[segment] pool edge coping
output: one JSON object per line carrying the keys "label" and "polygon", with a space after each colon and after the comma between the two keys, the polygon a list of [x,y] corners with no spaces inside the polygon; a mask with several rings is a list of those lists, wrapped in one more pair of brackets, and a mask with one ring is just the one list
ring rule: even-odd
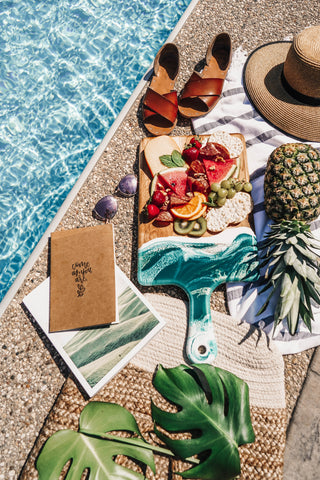
{"label": "pool edge coping", "polygon": [[[51,234],[57,227],[68,210],[71,204],[75,198],[109,143],[131,109],[133,105],[148,81],[148,79],[153,67],[153,61],[150,67],[149,67],[114,121],[104,137],[96,149],[82,172],[60,207],[39,241],[36,245],[11,286],[0,303],[0,318],[3,315],[13,300],[17,292],[22,285],[25,279],[43,250],[47,241]],[[195,7],[199,0],[192,0],[180,18],[176,25],[167,38],[164,43],[172,41],[180,31]]]}

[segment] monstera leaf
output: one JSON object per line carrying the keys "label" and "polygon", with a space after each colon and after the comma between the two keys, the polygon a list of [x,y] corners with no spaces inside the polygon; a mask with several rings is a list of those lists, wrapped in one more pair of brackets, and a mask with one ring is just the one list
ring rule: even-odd
{"label": "monstera leaf", "polygon": [[[52,435],[45,444],[38,457],[36,464],[40,480],[58,480],[65,465],[72,461],[64,480],[80,480],[84,470],[88,471],[87,480],[135,480],[146,478],[139,473],[119,465],[115,461],[116,455],[124,455],[137,460],[148,466],[155,472],[153,452],[183,459],[195,465],[188,470],[180,473],[181,477],[208,480],[230,480],[240,473],[239,445],[255,441],[251,423],[248,398],[248,387],[246,383],[227,371],[204,364],[197,364],[191,368],[183,365],[169,369],[159,366],[154,379],[154,386],[165,398],[178,406],[178,413],[171,413],[161,410],[152,403],[152,414],[155,425],[155,433],[165,442],[169,449],[146,442],[142,437],[137,424],[132,414],[120,405],[101,402],[91,402],[83,410],[80,416],[78,432],[71,430],[61,430]],[[159,430],[159,426],[169,432],[192,432],[192,438],[187,440],[173,439]],[[109,432],[126,431],[131,432],[134,436],[124,437]]]}
{"label": "monstera leaf", "polygon": [[[116,463],[113,459],[119,454],[125,455],[149,465],[155,472],[153,454],[148,443],[143,440],[136,422],[132,414],[120,405],[100,402],[91,402],[83,410],[80,416],[78,432],[71,430],[61,430],[52,435],[47,441],[38,457],[36,465],[39,475],[39,480],[58,480],[63,467],[68,461],[72,460],[70,468],[67,473],[66,480],[80,480],[83,470],[90,469],[89,480],[113,480],[117,479],[134,480],[145,478],[143,475],[128,469]],[[107,432],[121,430],[132,432],[140,438],[128,438],[105,434]],[[104,436],[107,440],[98,437]]]}
{"label": "monstera leaf", "polygon": [[166,369],[159,366],[154,379],[154,386],[166,399],[178,406],[178,413],[171,413],[161,410],[152,403],[152,415],[157,425],[169,432],[193,432],[193,438],[184,440],[170,438],[155,428],[156,433],[177,456],[184,459],[197,455],[201,463],[179,474],[185,478],[195,478],[205,480],[227,480],[232,479],[240,473],[240,462],[238,446],[247,443],[252,443],[255,439],[250,417],[248,387],[245,382],[229,372],[207,364],[197,364],[192,368],[182,365],[170,369]]}

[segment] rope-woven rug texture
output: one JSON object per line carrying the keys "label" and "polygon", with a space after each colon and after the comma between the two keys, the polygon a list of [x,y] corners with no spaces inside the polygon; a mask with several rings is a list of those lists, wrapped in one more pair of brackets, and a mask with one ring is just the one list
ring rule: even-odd
{"label": "rope-woven rug texture", "polygon": [[[283,357],[263,332],[246,323],[240,323],[229,315],[211,311],[218,347],[218,353],[214,365],[229,371],[246,381],[249,387],[251,418],[256,437],[255,443],[240,446],[241,470],[240,480],[282,479],[286,429],[286,417]],[[150,408],[152,398],[159,407],[165,409],[171,407],[152,386],[152,377],[158,363],[168,368],[187,363],[183,353],[187,329],[188,307],[182,300],[158,294],[146,294],[146,297],[167,323],[165,327],[132,359],[131,363],[120,372],[98,393],[91,400],[117,403],[127,408],[135,417],[142,433],[148,441],[154,441],[151,434],[153,427]],[[72,379],[68,377],[39,435],[20,476],[21,480],[31,480],[39,478],[34,464],[39,452],[47,439],[55,432],[61,429],[77,429],[80,412],[88,402],[83,396]],[[163,456],[154,455],[157,472],[154,476],[150,469],[146,469],[146,478],[153,480],[177,480],[182,478],[171,472],[185,469],[187,465],[170,460]],[[120,458],[121,463],[134,469],[139,469],[137,465],[126,459]]]}

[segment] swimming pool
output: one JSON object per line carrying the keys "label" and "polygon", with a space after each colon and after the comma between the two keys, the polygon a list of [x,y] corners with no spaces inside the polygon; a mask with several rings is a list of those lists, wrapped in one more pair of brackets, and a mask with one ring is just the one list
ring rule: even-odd
{"label": "swimming pool", "polygon": [[88,162],[151,63],[157,51],[166,39],[189,4],[191,0],[102,0],[42,0],[6,0],[0,2],[0,142],[0,303]]}

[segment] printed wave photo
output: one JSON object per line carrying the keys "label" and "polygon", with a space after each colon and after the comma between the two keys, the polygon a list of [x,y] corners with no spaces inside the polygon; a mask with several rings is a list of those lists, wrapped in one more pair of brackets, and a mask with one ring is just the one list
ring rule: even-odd
{"label": "printed wave photo", "polygon": [[93,387],[106,375],[155,328],[159,321],[143,302],[129,286],[118,297],[119,323],[114,324],[98,328],[81,330],[67,343],[63,347],[65,351],[79,370],[90,386]]}

